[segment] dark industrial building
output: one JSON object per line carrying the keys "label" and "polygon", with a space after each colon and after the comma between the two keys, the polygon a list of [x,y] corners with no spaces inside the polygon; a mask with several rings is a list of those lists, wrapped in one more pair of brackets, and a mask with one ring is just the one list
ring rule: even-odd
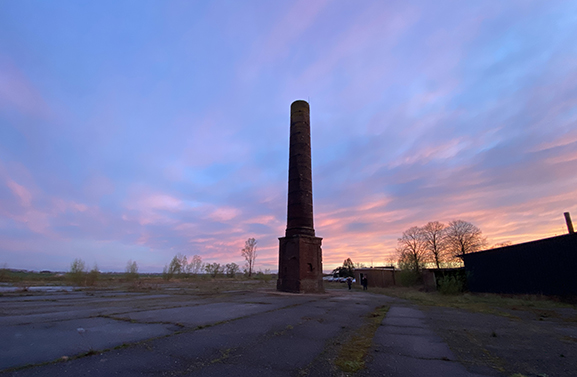
{"label": "dark industrial building", "polygon": [[488,250],[464,255],[463,258],[466,270],[469,290],[473,292],[508,293],[513,294],[538,294],[568,296],[577,296],[577,234],[571,233],[564,235]]}

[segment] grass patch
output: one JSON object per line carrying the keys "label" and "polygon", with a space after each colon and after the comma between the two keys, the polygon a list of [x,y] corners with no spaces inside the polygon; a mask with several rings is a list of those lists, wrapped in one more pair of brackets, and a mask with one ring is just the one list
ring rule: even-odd
{"label": "grass patch", "polygon": [[516,317],[508,311],[521,310],[535,312],[543,312],[548,309],[565,308],[574,308],[575,306],[570,304],[559,302],[548,296],[532,295],[516,295],[478,294],[468,293],[449,295],[444,295],[437,292],[423,292],[414,288],[394,287],[389,288],[372,288],[370,292],[409,300],[419,305],[448,307],[462,309],[474,312],[499,315],[509,317]]}
{"label": "grass patch", "polygon": [[438,289],[439,293],[446,295],[456,295],[464,292],[466,283],[460,276],[450,275],[446,275],[448,276],[441,277],[438,281],[439,288]]}
{"label": "grass patch", "polygon": [[221,356],[210,361],[210,364],[218,363],[222,363],[223,362],[230,357],[231,350],[229,347],[228,349],[222,350],[220,350]]}
{"label": "grass patch", "polygon": [[[97,281],[93,285],[99,289],[111,289],[125,291],[141,292],[160,291],[173,288],[180,288],[173,294],[217,294],[228,291],[248,291],[272,289],[276,288],[276,281],[272,274],[261,274],[252,278],[248,278],[239,276],[235,278],[226,277],[213,278],[207,275],[174,276],[170,281],[165,281],[160,274],[139,274],[137,279],[124,273],[99,273]],[[68,272],[39,272],[19,270],[13,270],[6,268],[0,268],[0,282],[19,287],[85,285],[71,280]],[[88,289],[83,286],[83,290]]]}
{"label": "grass patch", "polygon": [[355,373],[365,367],[365,361],[368,351],[371,346],[374,335],[377,329],[386,315],[389,308],[388,306],[382,306],[376,308],[373,312],[369,314],[364,325],[361,326],[356,333],[341,346],[339,353],[335,361],[335,365],[344,372],[349,373]]}

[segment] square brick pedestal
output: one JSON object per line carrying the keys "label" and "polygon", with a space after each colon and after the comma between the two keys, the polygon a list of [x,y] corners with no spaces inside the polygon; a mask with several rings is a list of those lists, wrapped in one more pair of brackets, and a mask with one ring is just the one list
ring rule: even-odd
{"label": "square brick pedestal", "polygon": [[322,276],[322,252],[321,248],[322,238],[304,235],[294,235],[292,236],[279,238],[280,247],[279,258],[279,271],[277,283],[277,290],[281,291],[299,293],[323,293],[324,291]]}

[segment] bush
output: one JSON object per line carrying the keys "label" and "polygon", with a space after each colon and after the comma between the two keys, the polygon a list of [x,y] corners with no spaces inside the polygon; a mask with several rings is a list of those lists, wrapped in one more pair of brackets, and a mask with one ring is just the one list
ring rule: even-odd
{"label": "bush", "polygon": [[162,273],[162,278],[167,281],[171,280],[173,276],[173,273],[169,267],[170,266],[165,266]]}
{"label": "bush", "polygon": [[136,261],[129,260],[127,263],[125,270],[125,276],[127,280],[132,281],[133,281],[139,278],[138,270],[138,266]]}
{"label": "bush", "polygon": [[7,264],[4,264],[0,270],[0,282],[8,281],[9,269],[8,271]]}
{"label": "bush", "polygon": [[86,274],[86,285],[88,286],[92,286],[96,285],[100,275],[100,270],[99,272],[98,268],[96,264],[95,265],[91,271]]}
{"label": "bush", "polygon": [[270,272],[270,270],[267,271],[269,272],[265,271],[264,273],[261,271],[259,271],[254,275],[257,280],[260,280],[266,283],[267,283],[273,279],[273,275]]}
{"label": "bush", "polygon": [[84,285],[85,281],[86,270],[85,263],[82,259],[76,258],[71,264],[70,270],[68,274],[69,279],[76,285]]}
{"label": "bush", "polygon": [[210,275],[211,277],[216,278],[217,276],[223,272],[223,267],[218,263],[214,263],[210,264],[210,263],[204,266],[206,273]]}
{"label": "bush", "polygon": [[231,264],[226,264],[224,268],[225,272],[228,277],[234,278],[239,271],[240,271],[240,267],[235,263],[229,263]]}
{"label": "bush", "polygon": [[465,287],[464,281],[459,276],[451,275],[446,276],[442,277],[438,280],[438,290],[441,294],[448,295],[453,295],[458,294],[463,292]]}
{"label": "bush", "polygon": [[401,271],[399,275],[399,281],[402,286],[407,287],[413,286],[415,285],[419,282],[420,278],[419,273],[413,270],[401,270]]}

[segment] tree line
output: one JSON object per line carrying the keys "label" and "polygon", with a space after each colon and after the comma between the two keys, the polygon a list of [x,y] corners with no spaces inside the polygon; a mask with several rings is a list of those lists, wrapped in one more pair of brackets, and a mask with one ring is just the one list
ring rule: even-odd
{"label": "tree line", "polygon": [[[173,276],[185,277],[204,273],[212,277],[216,277],[223,274],[228,277],[235,277],[241,271],[241,267],[235,263],[222,264],[218,263],[203,263],[200,255],[194,255],[190,260],[184,255],[180,253],[173,257],[169,264],[164,267],[162,276],[169,281]],[[257,255],[257,240],[254,238],[250,238],[245,241],[245,247],[241,250],[241,254],[245,259],[245,265],[243,271],[247,277],[252,277]]]}
{"label": "tree line", "polygon": [[[223,274],[229,277],[234,277],[241,272],[241,266],[235,263],[222,264],[218,263],[203,263],[201,255],[193,255],[190,259],[185,255],[179,253],[172,258],[172,261],[163,268],[162,276],[165,280],[169,280],[175,277],[188,277],[201,274],[206,274],[212,277],[216,277]],[[85,263],[81,258],[76,258],[71,264],[68,276],[73,282],[79,285],[94,285],[99,277],[100,272],[96,264],[92,270],[88,271]],[[253,237],[245,241],[245,245],[241,251],[241,255],[245,260],[245,265],[243,271],[246,276],[250,278],[254,275],[257,255],[257,240]],[[139,277],[137,261],[129,260],[126,265],[124,277],[128,280],[134,280]]]}
{"label": "tree line", "polygon": [[430,222],[421,227],[417,226],[412,227],[403,232],[402,236],[398,239],[397,254],[399,258],[398,261],[400,269],[407,269],[418,271],[428,264],[432,264],[439,268],[443,265],[462,262],[460,257],[465,254],[482,250],[487,246],[487,241],[479,228],[468,222],[461,220],[450,221],[447,225],[437,221]]}

